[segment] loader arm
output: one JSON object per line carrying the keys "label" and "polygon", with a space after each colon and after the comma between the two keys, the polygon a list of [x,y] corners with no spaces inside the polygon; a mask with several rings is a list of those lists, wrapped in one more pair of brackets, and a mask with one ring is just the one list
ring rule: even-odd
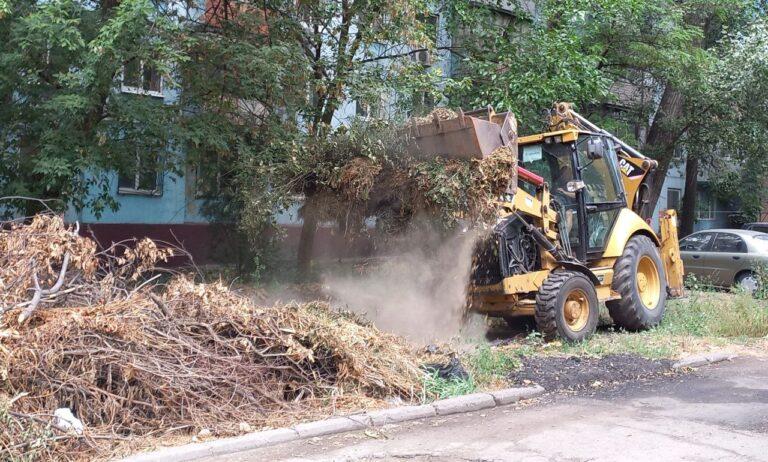
{"label": "loader arm", "polygon": [[684,296],[684,280],[683,282],[684,270],[683,263],[680,257],[679,248],[679,242],[677,232],[677,219],[675,210],[667,210],[662,213],[660,220],[661,247],[660,250],[666,276],[669,295],[676,298]]}

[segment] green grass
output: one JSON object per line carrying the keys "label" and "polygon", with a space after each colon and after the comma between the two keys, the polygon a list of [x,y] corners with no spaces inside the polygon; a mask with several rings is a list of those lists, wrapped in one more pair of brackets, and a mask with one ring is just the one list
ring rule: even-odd
{"label": "green grass", "polygon": [[492,387],[503,381],[510,372],[520,366],[519,353],[515,350],[509,350],[493,348],[487,345],[482,345],[472,353],[462,358],[462,362],[470,377],[466,379],[448,379],[440,378],[436,372],[429,374],[425,377],[425,397],[439,399],[471,393],[480,389]]}
{"label": "green grass", "polygon": [[706,337],[744,338],[756,338],[768,336],[768,302],[743,293],[692,292],[687,299],[670,301],[664,320],[657,330],[671,334],[685,334]]}
{"label": "green grass", "polygon": [[510,371],[520,367],[520,363],[519,354],[513,351],[502,349],[496,349],[483,345],[468,357],[468,367],[478,384],[482,386],[504,378]]}
{"label": "green grass", "polygon": [[575,344],[560,343],[555,349],[557,353],[576,355],[601,356],[612,354],[630,353],[649,358],[669,358],[679,356],[687,350],[705,346],[724,347],[730,344],[745,345],[756,339],[768,336],[768,302],[743,293],[732,293],[712,291],[689,291],[688,297],[669,301],[664,319],[658,327],[642,332],[627,332],[610,328],[599,332],[587,341]]}
{"label": "green grass", "polygon": [[455,378],[451,379],[447,379],[439,377],[437,372],[426,374],[424,385],[425,402],[429,401],[467,394],[474,392],[477,388],[476,384],[471,375],[466,379],[461,379]]}
{"label": "green grass", "polygon": [[503,386],[509,373],[520,367],[522,357],[531,356],[564,355],[601,357],[612,354],[633,354],[652,359],[674,358],[697,352],[737,345],[744,346],[757,345],[760,339],[768,338],[768,301],[754,298],[748,294],[707,291],[689,291],[688,297],[669,301],[664,319],[658,327],[642,332],[628,332],[612,327],[602,328],[589,340],[573,344],[560,341],[544,342],[539,334],[534,332],[523,340],[501,347],[480,346],[473,352],[462,357],[462,363],[470,374],[470,378],[465,380],[442,380],[435,374],[427,377],[425,383],[426,395],[438,399],[470,393],[478,390]]}

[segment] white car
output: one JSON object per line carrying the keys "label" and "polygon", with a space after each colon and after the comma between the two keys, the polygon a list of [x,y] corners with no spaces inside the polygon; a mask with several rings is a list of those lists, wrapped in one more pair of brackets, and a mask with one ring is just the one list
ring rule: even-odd
{"label": "white car", "polygon": [[758,288],[759,282],[757,275],[758,268],[764,267],[768,268],[768,234],[756,231],[740,229],[713,229],[694,233],[680,240],[680,250],[686,274],[692,274],[704,282],[720,287],[730,287],[738,284],[748,291],[753,292]]}

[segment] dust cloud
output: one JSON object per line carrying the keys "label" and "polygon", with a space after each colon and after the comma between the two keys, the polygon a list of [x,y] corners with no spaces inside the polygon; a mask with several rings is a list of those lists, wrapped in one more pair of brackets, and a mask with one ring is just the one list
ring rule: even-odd
{"label": "dust cloud", "polygon": [[481,235],[479,231],[458,232],[448,238],[435,231],[421,229],[407,233],[394,247],[398,250],[383,259],[381,264],[362,275],[349,276],[325,275],[322,283],[338,307],[361,314],[383,330],[398,334],[418,343],[440,342],[459,339],[463,341],[479,339],[485,331],[484,317],[476,314],[469,314],[466,309],[467,293],[474,244]]}

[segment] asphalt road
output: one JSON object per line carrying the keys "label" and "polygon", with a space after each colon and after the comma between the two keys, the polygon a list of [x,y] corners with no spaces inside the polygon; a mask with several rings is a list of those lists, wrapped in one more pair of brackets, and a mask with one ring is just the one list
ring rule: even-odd
{"label": "asphalt road", "polygon": [[439,417],[387,427],[380,432],[362,431],[290,443],[208,460],[206,462],[237,461],[408,461],[431,462],[456,461],[709,461],[768,461],[768,361],[754,358],[740,358],[733,361],[709,366],[687,375],[661,378],[645,383],[631,383],[586,394],[568,395],[564,394],[548,395],[524,407],[509,406],[446,418]]}

